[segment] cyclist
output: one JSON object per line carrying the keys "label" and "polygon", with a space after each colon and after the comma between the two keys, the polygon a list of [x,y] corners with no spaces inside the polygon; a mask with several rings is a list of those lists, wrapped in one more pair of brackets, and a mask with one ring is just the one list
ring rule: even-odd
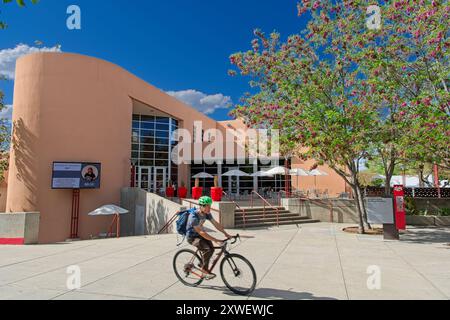
{"label": "cyclist", "polygon": [[214,242],[222,246],[223,241],[217,239],[208,234],[204,229],[203,225],[207,220],[211,222],[217,230],[223,233],[227,239],[233,238],[225,230],[223,226],[212,217],[211,212],[211,207],[214,201],[208,196],[199,198],[199,204],[200,208],[196,214],[190,214],[187,224],[187,233],[186,235],[188,243],[192,245],[198,249],[202,256],[202,265],[199,266],[204,274],[206,279],[210,280],[216,277],[216,275],[210,272],[209,265],[210,260],[215,251],[213,243]]}

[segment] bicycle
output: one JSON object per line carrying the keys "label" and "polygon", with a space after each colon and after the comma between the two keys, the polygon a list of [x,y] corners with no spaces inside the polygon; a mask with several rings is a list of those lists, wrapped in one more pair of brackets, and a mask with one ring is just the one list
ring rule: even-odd
{"label": "bicycle", "polygon": [[[229,244],[233,246],[241,237],[238,235],[229,239],[225,240],[222,246],[213,248],[216,250],[221,250],[212,264],[211,271],[212,272],[222,257],[224,256],[220,266],[220,271],[221,277],[226,287],[234,293],[240,295],[248,295],[254,291],[256,286],[257,278],[255,270],[251,263],[243,256],[236,254],[231,254],[227,248]],[[205,275],[201,268],[202,260],[197,249],[196,253],[193,250],[185,249],[178,252],[173,259],[173,268],[178,279],[185,285],[191,287],[197,287],[205,280]],[[235,280],[238,283],[234,284]],[[244,285],[240,283],[245,282]]]}

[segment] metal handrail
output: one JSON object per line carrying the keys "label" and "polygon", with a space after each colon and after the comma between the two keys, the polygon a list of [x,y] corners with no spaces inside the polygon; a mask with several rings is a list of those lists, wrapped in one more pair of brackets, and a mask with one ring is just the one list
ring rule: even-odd
{"label": "metal handrail", "polygon": [[277,214],[277,225],[279,228],[279,214],[280,216],[279,208],[276,207],[272,205],[257,192],[254,189],[251,194],[251,199],[252,209],[253,207],[253,194],[257,195],[262,201],[263,199],[264,207],[264,218],[266,218],[266,204],[270,207],[276,210]]}
{"label": "metal handrail", "polygon": [[242,211],[243,215],[244,229],[246,228],[246,216],[247,214],[245,210],[224,191],[223,190],[223,195],[225,195],[228,200],[235,204],[238,209]]}

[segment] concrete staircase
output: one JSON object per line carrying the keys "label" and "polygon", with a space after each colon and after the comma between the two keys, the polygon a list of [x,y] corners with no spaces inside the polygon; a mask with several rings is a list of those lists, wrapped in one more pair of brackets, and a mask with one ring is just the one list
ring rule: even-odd
{"label": "concrete staircase", "polygon": [[[314,220],[307,217],[303,217],[297,214],[291,212],[287,210],[283,207],[278,207],[274,208],[266,207],[264,216],[264,207],[256,207],[254,208],[250,208],[236,209],[235,214],[235,226],[237,229],[252,228],[271,227],[277,225],[277,208],[279,211],[279,225],[296,225],[303,224],[314,223],[321,222],[318,220]],[[245,212],[245,226],[244,223],[244,210]]]}

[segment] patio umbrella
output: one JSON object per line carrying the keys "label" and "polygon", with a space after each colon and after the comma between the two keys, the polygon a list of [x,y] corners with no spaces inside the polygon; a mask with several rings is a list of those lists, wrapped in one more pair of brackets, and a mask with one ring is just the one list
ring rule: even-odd
{"label": "patio umbrella", "polygon": [[[240,170],[231,170],[222,175],[222,176],[229,177],[250,177],[250,175]],[[239,194],[239,184],[238,182],[237,190],[237,194]],[[229,189],[229,193],[231,194],[232,193],[232,189]]]}
{"label": "patio umbrella", "polygon": [[100,216],[115,215],[120,214],[120,215],[129,213],[129,211],[123,208],[119,207],[115,205],[105,205],[95,210],[88,214],[90,216]]}
{"label": "patio umbrella", "polygon": [[195,179],[211,179],[215,177],[213,176],[212,175],[205,172],[204,172],[197,174],[192,177]]}
{"label": "patio umbrella", "polygon": [[222,175],[222,176],[233,177],[249,177],[250,175],[240,170],[231,170]]}
{"label": "patio umbrella", "polygon": [[272,177],[274,176],[265,171],[259,171],[255,173],[250,176],[257,177]]}
{"label": "patio umbrella", "polygon": [[272,177],[274,176],[267,173],[269,172],[263,171],[259,171],[257,172],[252,174],[251,176],[256,177]]}
{"label": "patio umbrella", "polygon": [[[278,166],[280,167],[277,167],[270,169],[267,173],[273,176],[281,175],[284,176],[287,174],[285,173],[289,173],[289,169],[286,169],[286,167]],[[277,181],[275,181],[276,186],[277,185]]]}
{"label": "patio umbrella", "polygon": [[118,239],[120,236],[120,215],[126,214],[130,212],[129,211],[123,208],[119,207],[115,205],[105,205],[93,211],[88,214],[90,216],[114,216],[113,220],[109,229],[108,232],[107,236],[110,236],[112,233],[112,229],[114,224],[116,224],[116,235]]}
{"label": "patio umbrella", "polygon": [[289,171],[289,175],[297,177],[297,185],[298,187],[299,177],[304,176],[302,177],[310,176],[309,172],[300,168],[295,168],[297,169],[292,169]]}
{"label": "patio umbrella", "polygon": [[309,175],[312,176],[314,176],[315,182],[315,187],[317,190],[317,177],[320,176],[328,176],[328,174],[318,169],[316,169],[311,171],[310,171]]}
{"label": "patio umbrella", "polygon": [[310,176],[309,172],[308,172],[305,170],[298,168],[296,169],[291,169],[289,172],[290,175],[293,176]]}

